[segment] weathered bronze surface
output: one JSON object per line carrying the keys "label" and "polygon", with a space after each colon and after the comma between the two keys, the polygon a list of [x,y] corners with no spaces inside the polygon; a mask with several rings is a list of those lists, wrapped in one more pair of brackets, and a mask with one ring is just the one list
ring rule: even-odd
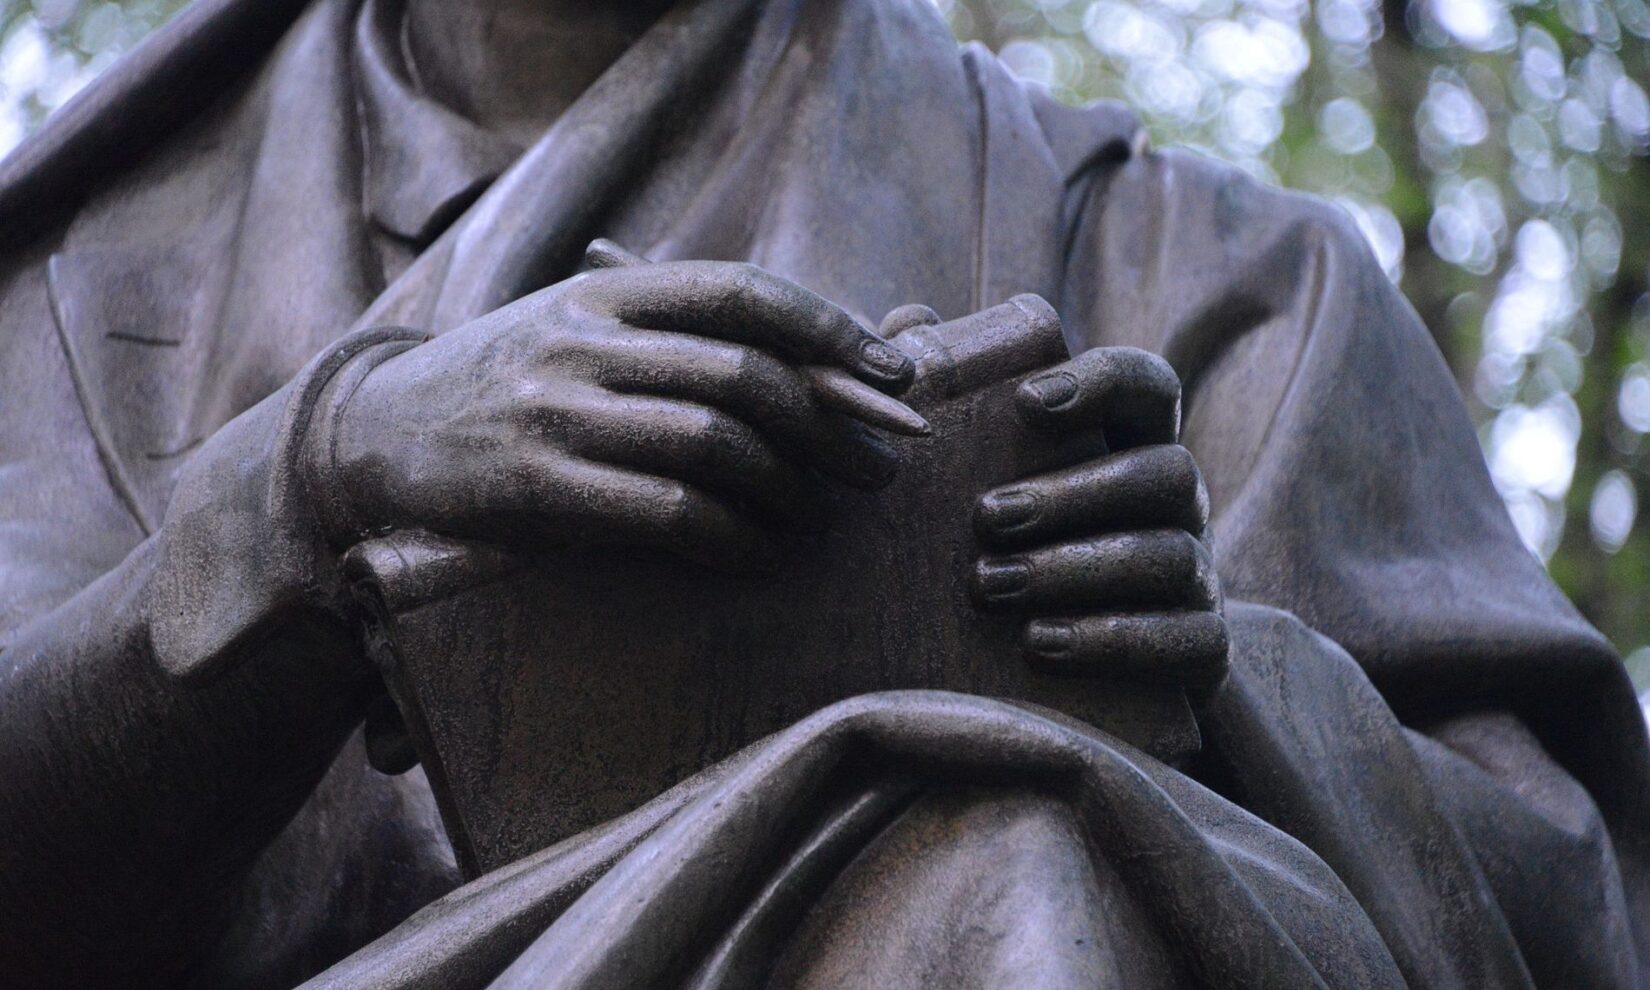
{"label": "weathered bronze surface", "polygon": [[[973,528],[976,493],[1104,454],[1099,430],[1073,437],[1050,436],[1026,426],[1011,406],[1015,385],[1067,357],[1058,317],[1043,300],[1026,296],[952,323],[910,330],[893,340],[917,361],[917,376],[905,398],[932,423],[933,435],[899,443],[900,469],[888,488],[839,496],[776,571],[724,577],[669,556],[574,549],[517,561],[424,534],[398,534],[357,548],[358,566],[385,606],[381,666],[417,741],[460,860],[471,874],[505,865],[634,807],[683,778],[832,703],[873,691],[932,687],[1025,699],[1082,719],[1170,761],[1197,750],[1197,730],[1182,689],[1119,676],[1079,678],[1037,672],[1022,660],[1021,622],[981,611],[970,594],[969,575],[981,550]],[[472,552],[485,558],[476,564],[449,559]]]}
{"label": "weathered bronze surface", "polygon": [[1192,154],[1152,150],[1123,107],[1063,108],[977,47],[958,48],[930,4],[916,0],[445,0],[198,0],[0,163],[0,985],[31,987],[607,988],[648,986],[1641,987],[1650,961],[1650,778],[1644,721],[1619,660],[1524,550],[1490,482],[1449,370],[1346,216]]}

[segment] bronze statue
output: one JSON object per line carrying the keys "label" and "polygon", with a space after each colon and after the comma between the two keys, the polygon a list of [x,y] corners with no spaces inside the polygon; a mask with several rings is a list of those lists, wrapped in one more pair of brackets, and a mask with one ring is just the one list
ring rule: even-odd
{"label": "bronze statue", "polygon": [[1062,107],[975,47],[959,48],[922,0],[199,0],[0,164],[0,982],[8,986],[466,988],[693,986],[1641,987],[1650,959],[1650,788],[1644,723],[1619,660],[1523,550],[1489,480],[1455,386],[1424,329],[1339,212],[1191,154],[1153,151],[1121,107]]}

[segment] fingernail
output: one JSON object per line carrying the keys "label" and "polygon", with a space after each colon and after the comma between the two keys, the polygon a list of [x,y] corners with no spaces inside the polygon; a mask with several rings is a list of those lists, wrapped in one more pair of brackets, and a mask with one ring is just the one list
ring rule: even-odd
{"label": "fingernail", "polygon": [[1036,496],[1025,490],[990,493],[981,500],[980,507],[986,523],[995,528],[1006,529],[1018,526],[1028,521],[1035,515],[1038,505]]}
{"label": "fingernail", "polygon": [[1077,397],[1078,387],[1074,376],[1066,372],[1059,372],[1029,380],[1025,386],[1042,405],[1051,409],[1067,404]]}
{"label": "fingernail", "polygon": [[977,569],[979,588],[983,595],[993,598],[1007,597],[1023,592],[1028,585],[1030,577],[1030,567],[1024,563],[1015,561],[981,563]]}
{"label": "fingernail", "polygon": [[1028,648],[1032,651],[1047,656],[1058,656],[1069,652],[1075,644],[1076,637],[1075,628],[1071,623],[1054,621],[1037,621],[1028,625],[1026,639]]}
{"label": "fingernail", "polygon": [[868,429],[861,428],[854,454],[854,468],[857,474],[873,487],[881,488],[891,481],[898,467],[898,453],[891,445]]}
{"label": "fingernail", "polygon": [[863,364],[873,371],[890,378],[897,379],[911,373],[914,367],[910,358],[887,344],[877,340],[867,340],[861,345],[860,356]]}

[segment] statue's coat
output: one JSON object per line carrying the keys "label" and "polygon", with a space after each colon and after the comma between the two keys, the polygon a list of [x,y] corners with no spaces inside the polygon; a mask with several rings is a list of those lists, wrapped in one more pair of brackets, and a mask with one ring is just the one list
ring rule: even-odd
{"label": "statue's coat", "polygon": [[[201,0],[52,120],[0,169],[0,646],[135,552],[166,586],[200,590],[201,610],[159,617],[154,650],[210,654],[259,631],[271,567],[324,567],[313,559],[266,561],[220,489],[188,469],[200,443],[268,444],[289,379],[352,327],[391,322],[441,332],[574,271],[583,244],[604,235],[653,257],[753,260],[871,319],[913,300],[952,318],[1025,291],[1056,303],[1075,347],[1130,344],[1165,354],[1187,382],[1186,440],[1206,474],[1235,647],[1230,683],[1203,719],[1204,754],[1173,769],[1088,729],[998,702],[947,694],[871,695],[831,709],[685,784],[632,815],[465,887],[371,942],[456,881],[418,777],[379,778],[350,743],[319,790],[260,855],[192,977],[199,986],[263,986],[305,978],[361,949],[316,982],[331,987],[742,985],[770,978],[793,985],[1641,987],[1650,953],[1650,788],[1643,721],[1619,661],[1523,549],[1491,484],[1453,382],[1428,335],[1344,216],[1318,200],[1269,189],[1198,155],[1148,151],[1135,120],[1113,105],[1070,110],[1016,81],[982,48],[957,49],[929,5],[915,0],[702,0],[667,15],[532,148],[512,148],[415,95],[377,35],[376,0]],[[214,547],[164,545],[168,512],[221,513]]]}

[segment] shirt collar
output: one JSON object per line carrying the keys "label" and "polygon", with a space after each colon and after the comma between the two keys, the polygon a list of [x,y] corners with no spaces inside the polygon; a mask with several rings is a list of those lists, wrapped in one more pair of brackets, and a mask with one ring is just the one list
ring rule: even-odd
{"label": "shirt collar", "polygon": [[393,0],[366,0],[357,21],[355,51],[357,99],[361,114],[363,141],[363,201],[368,216],[385,231],[422,245],[430,242],[521,154],[519,146],[479,126],[419,92],[408,69],[400,39],[401,5]]}

